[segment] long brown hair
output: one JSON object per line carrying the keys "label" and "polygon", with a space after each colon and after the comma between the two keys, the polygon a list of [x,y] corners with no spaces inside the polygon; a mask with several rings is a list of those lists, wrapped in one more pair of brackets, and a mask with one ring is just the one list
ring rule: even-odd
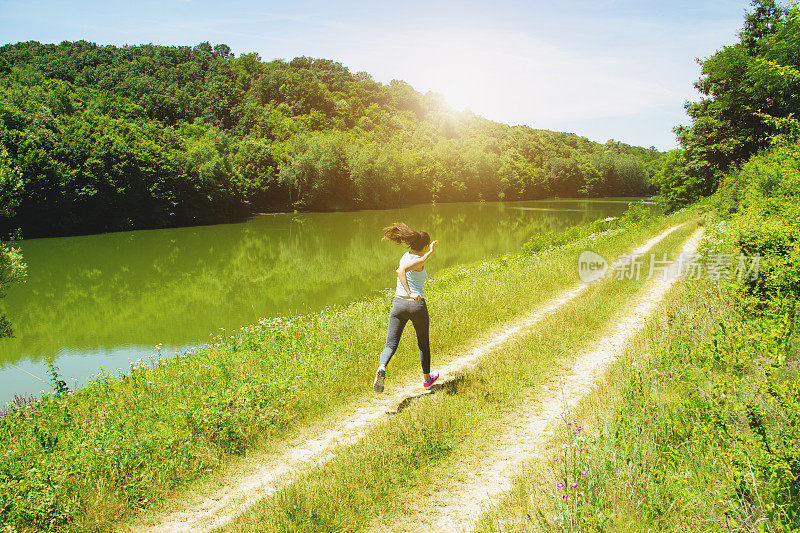
{"label": "long brown hair", "polygon": [[400,244],[406,243],[412,250],[417,251],[421,250],[430,243],[430,237],[428,233],[423,231],[415,231],[411,229],[405,224],[401,222],[396,222],[383,229],[384,234],[381,240],[390,240]]}

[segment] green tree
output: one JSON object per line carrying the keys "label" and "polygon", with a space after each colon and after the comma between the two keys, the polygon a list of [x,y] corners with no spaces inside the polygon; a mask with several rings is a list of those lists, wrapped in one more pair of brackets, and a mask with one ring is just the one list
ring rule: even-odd
{"label": "green tree", "polygon": [[660,162],[660,166],[652,179],[654,184],[658,187],[660,200],[667,212],[697,200],[700,188],[696,186],[688,172],[686,159],[683,150],[676,149],[667,153]]}
{"label": "green tree", "polygon": [[775,0],[753,0],[753,11],[746,15],[739,42],[723,48],[702,63],[702,76],[695,85],[704,96],[699,102],[687,103],[686,110],[692,121],[691,126],[681,126],[674,129],[684,150],[686,182],[682,184],[680,193],[667,198],[667,204],[679,197],[687,199],[710,194],[716,190],[723,176],[730,170],[742,164],[758,151],[769,144],[771,136],[777,131],[775,122],[764,117],[782,118],[791,116],[800,110],[800,101],[797,90],[800,80],[787,77],[782,67],[799,67],[800,61],[797,44],[800,33],[800,18],[797,6],[787,9],[778,6]]}
{"label": "green tree", "polygon": [[[13,166],[6,149],[0,143],[0,216],[8,218],[12,216],[18,204],[23,184],[21,171]],[[20,249],[6,238],[0,240],[0,298],[4,297],[7,289],[10,284],[23,281],[26,274],[26,266],[23,261]],[[13,335],[12,325],[6,314],[0,311],[0,338],[9,337]]]}

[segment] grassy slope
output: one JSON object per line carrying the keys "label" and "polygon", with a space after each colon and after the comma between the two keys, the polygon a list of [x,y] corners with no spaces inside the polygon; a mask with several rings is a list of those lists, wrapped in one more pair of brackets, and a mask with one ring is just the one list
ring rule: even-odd
{"label": "grassy slope", "polygon": [[[388,296],[361,301],[312,316],[263,322],[216,341],[204,350],[137,367],[122,379],[102,379],[74,394],[47,398],[39,409],[19,411],[0,422],[0,442],[6,452],[0,459],[3,522],[47,528],[104,528],[137,509],[151,508],[184,484],[224,469],[238,454],[268,446],[364,391],[374,372],[375,360],[383,344],[390,300]],[[440,361],[458,353],[458,346],[498,322],[518,316],[575,281],[577,246],[534,256],[508,256],[440,272],[428,283],[435,357]],[[606,256],[616,255],[670,223],[659,219],[652,224],[612,231],[593,247]],[[418,365],[415,345],[406,338],[393,361],[393,374],[413,373]]]}
{"label": "grassy slope", "polygon": [[[399,515],[419,512],[431,491],[444,490],[458,482],[459,470],[466,463],[479,462],[484,450],[491,446],[493,434],[512,417],[523,393],[554,377],[553,369],[568,363],[620,310],[645,281],[621,283],[607,280],[593,286],[584,294],[538,324],[534,332],[512,342],[487,357],[474,369],[459,376],[439,393],[417,401],[386,424],[367,435],[363,441],[341,450],[333,460],[305,475],[273,497],[266,499],[233,522],[227,530],[300,531],[360,530],[376,519],[389,523]],[[652,250],[656,253],[675,250],[696,227],[688,225],[668,237]]]}
{"label": "grassy slope", "polygon": [[[717,283],[707,277],[688,281],[653,322],[651,330],[609,374],[606,384],[574,413],[589,431],[588,454],[575,454],[576,435],[566,429],[551,442],[554,455],[564,446],[579,465],[575,470],[545,463],[532,464],[503,503],[485,514],[479,531],[500,531],[500,522],[512,529],[531,528],[562,531],[797,531],[800,518],[800,448],[797,430],[800,425],[800,345],[796,336],[796,296],[797,246],[791,236],[795,230],[797,205],[784,191],[776,195],[763,183],[784,184],[797,175],[797,161],[770,166],[770,153],[743,170],[758,173],[745,181],[751,206],[742,202],[732,215],[712,222],[702,250],[708,265],[720,254],[762,253],[761,271],[757,283],[725,276]],[[765,202],[769,207],[763,214],[757,212]],[[568,488],[578,479],[579,488]],[[585,470],[589,476],[575,475]]]}

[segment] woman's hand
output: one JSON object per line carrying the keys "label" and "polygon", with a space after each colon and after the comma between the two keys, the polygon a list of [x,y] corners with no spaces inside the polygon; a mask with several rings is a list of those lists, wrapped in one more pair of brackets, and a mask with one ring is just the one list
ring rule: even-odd
{"label": "woman's hand", "polygon": [[418,301],[422,299],[420,295],[417,293],[414,292],[409,294],[409,297],[416,301]]}
{"label": "woman's hand", "polygon": [[429,252],[432,253],[434,252],[434,248],[438,245],[438,240],[435,240],[430,243],[430,248]]}

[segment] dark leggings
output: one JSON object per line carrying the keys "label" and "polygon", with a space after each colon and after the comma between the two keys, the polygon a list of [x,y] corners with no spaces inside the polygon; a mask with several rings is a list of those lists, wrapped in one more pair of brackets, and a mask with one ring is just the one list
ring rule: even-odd
{"label": "dark leggings", "polygon": [[417,301],[395,297],[389,319],[386,345],[380,356],[380,365],[386,366],[396,351],[404,328],[408,320],[411,320],[415,330],[419,349],[421,366],[424,374],[428,374],[430,370],[429,321],[427,305],[424,299]]}

